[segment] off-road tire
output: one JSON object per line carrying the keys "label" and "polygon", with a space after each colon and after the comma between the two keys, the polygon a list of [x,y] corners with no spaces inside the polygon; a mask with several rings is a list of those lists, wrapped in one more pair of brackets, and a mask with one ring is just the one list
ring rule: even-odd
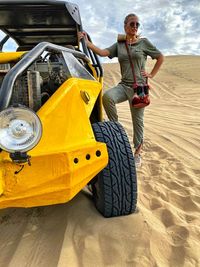
{"label": "off-road tire", "polygon": [[93,179],[92,183],[92,188],[95,205],[97,209],[104,217],[110,217],[126,215],[130,214],[134,212],[136,208],[137,198],[137,181],[135,164],[133,155],[131,147],[128,138],[124,129],[118,122],[113,122],[109,121],[107,122],[99,122],[92,125],[95,137],[97,141],[106,143],[108,151],[109,159],[108,165]]}

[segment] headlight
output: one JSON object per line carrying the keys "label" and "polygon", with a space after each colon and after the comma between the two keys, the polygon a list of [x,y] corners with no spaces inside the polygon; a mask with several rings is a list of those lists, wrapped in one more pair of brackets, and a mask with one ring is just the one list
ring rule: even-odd
{"label": "headlight", "polygon": [[0,112],[0,147],[4,150],[11,153],[18,152],[26,152],[30,150],[37,145],[41,137],[42,131],[42,125],[40,120],[38,116],[31,110],[25,107],[10,107]]}

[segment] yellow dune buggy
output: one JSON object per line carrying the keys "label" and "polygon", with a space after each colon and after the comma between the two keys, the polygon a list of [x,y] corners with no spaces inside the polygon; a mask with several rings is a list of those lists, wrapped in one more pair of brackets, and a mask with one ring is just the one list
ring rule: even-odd
{"label": "yellow dune buggy", "polygon": [[[134,159],[128,139],[122,126],[116,122],[103,121],[102,112],[102,85],[103,71],[97,55],[86,47],[84,40],[79,43],[78,32],[83,30],[78,5],[63,1],[0,1],[0,30],[5,33],[0,43],[0,177],[0,208],[13,207],[29,207],[68,202],[81,190],[89,184],[92,189],[94,202],[98,210],[106,217],[125,215],[135,212],[137,199],[137,185]],[[17,43],[17,50],[12,52],[3,52],[9,38]]]}

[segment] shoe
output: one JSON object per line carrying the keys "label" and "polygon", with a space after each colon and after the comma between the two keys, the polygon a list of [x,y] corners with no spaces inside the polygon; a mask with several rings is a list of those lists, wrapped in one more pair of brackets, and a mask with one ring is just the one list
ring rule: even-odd
{"label": "shoe", "polygon": [[93,193],[92,186],[90,182],[88,185],[87,183],[87,189],[92,193]]}
{"label": "shoe", "polygon": [[142,162],[141,155],[139,154],[135,154],[134,157],[135,160],[135,164],[136,168],[137,168],[141,167]]}

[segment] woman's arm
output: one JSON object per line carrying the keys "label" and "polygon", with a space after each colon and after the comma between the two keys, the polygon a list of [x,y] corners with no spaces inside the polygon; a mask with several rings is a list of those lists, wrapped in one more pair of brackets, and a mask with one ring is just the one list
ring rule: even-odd
{"label": "woman's arm", "polygon": [[88,40],[87,35],[85,32],[79,32],[79,39],[82,40],[80,39],[85,38],[86,44],[88,48],[89,48],[95,53],[100,56],[105,57],[110,55],[110,52],[106,49],[101,49],[96,46],[91,42]]}
{"label": "woman's arm", "polygon": [[148,73],[144,70],[141,71],[142,75],[145,77],[152,78],[156,75],[162,64],[164,60],[164,57],[161,53],[158,58],[157,57],[156,62],[151,72],[149,73]]}

